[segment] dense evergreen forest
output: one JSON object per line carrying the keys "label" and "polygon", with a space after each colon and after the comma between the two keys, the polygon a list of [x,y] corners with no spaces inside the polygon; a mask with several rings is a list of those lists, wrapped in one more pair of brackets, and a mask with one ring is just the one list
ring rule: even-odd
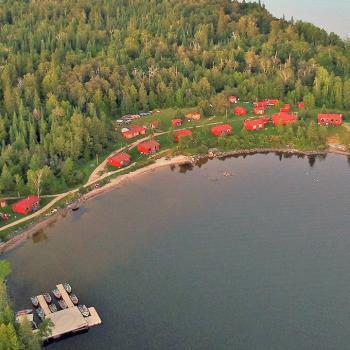
{"label": "dense evergreen forest", "polygon": [[198,106],[204,110],[212,103],[217,113],[221,113],[223,97],[229,94],[237,94],[241,99],[252,100],[259,98],[280,98],[292,102],[303,99],[308,109],[316,106],[342,109],[350,108],[350,45],[334,34],[329,34],[309,23],[277,20],[260,5],[226,0],[3,0],[0,5],[0,129],[1,148],[0,161],[0,190],[7,193],[14,192],[27,193],[32,189],[31,174],[39,169],[47,169],[43,192],[54,192],[82,181],[78,166],[102,153],[117,139],[111,121],[122,114],[157,108]]}

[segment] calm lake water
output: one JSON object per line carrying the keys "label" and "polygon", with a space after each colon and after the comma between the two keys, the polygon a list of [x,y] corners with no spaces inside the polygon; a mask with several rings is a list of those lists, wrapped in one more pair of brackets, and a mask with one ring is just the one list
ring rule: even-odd
{"label": "calm lake water", "polygon": [[298,0],[294,1],[286,0],[262,0],[268,10],[277,17],[281,17],[284,15],[289,20],[292,16],[296,19],[301,19],[312,23],[325,29],[330,32],[332,31],[343,37],[350,37],[350,27],[349,23],[350,5],[350,0],[335,0],[331,1],[327,0]]}
{"label": "calm lake water", "polygon": [[[30,295],[49,290],[58,282],[69,281],[82,301],[97,308],[104,323],[86,333],[49,345],[47,349],[121,349],[243,349],[293,350],[314,349],[350,349],[350,168],[347,158],[334,155],[315,161],[293,157],[285,158],[269,154],[210,161],[191,170],[165,168],[129,181],[122,187],[86,203],[84,207],[57,221],[54,225],[8,254],[13,270],[9,283],[11,295],[17,308],[28,307]],[[224,177],[225,170],[234,176]]]}

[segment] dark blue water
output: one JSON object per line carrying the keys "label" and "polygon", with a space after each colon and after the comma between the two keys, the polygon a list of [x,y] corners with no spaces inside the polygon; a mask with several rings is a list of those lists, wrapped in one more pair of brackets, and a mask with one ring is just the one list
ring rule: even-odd
{"label": "dark blue water", "polygon": [[[51,289],[58,281],[70,281],[82,302],[97,307],[104,324],[85,333],[51,345],[47,349],[138,349],[266,349],[271,350],[348,349],[350,341],[350,170],[346,157],[330,155],[324,160],[283,158],[270,154],[211,161],[190,171],[166,168],[130,181],[122,187],[87,203],[85,207],[60,220],[54,225],[7,255],[14,267],[10,282],[10,290],[17,308],[29,306],[28,299],[30,295]],[[224,177],[225,170],[234,176]]]}

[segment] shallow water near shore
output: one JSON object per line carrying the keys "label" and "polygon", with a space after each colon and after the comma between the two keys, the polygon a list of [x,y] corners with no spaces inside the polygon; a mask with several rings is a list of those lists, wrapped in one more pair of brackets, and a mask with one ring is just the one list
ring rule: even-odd
{"label": "shallow water near shore", "polygon": [[350,167],[346,157],[329,155],[324,159],[268,154],[204,161],[199,166],[166,168],[129,180],[119,188],[87,202],[77,211],[71,213],[6,255],[12,264],[13,272],[9,281],[10,293],[17,309],[29,306],[29,296],[49,290],[58,282],[69,281],[82,302],[97,309],[104,323],[88,332],[50,345],[46,349],[281,349],[347,349],[349,341],[350,315]]}

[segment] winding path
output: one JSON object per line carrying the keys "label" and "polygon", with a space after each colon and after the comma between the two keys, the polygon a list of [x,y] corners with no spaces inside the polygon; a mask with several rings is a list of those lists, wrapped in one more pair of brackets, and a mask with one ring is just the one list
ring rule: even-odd
{"label": "winding path", "polygon": [[[133,167],[137,163],[135,162],[124,168],[102,174],[107,164],[108,158],[114,154],[122,151],[126,149],[132,149],[137,146],[141,142],[145,141],[153,137],[155,137],[170,133],[173,131],[171,130],[155,133],[153,135],[149,135],[123,147],[113,151],[110,155],[93,170],[87,181],[83,186],[85,188],[90,186],[97,182],[102,180],[110,176],[126,170]],[[67,196],[75,193],[79,191],[80,185],[78,188],[62,193],[58,194],[42,196],[43,197],[55,197],[43,207],[31,214],[20,219],[10,223],[0,228],[0,232],[23,223],[38,217],[43,214],[47,211],[56,203]],[[220,124],[223,122],[214,122],[210,123],[204,124],[197,126],[197,128]],[[6,199],[17,199],[17,197],[15,198],[10,197]],[[175,129],[178,130],[183,130],[187,128],[185,128]]]}

